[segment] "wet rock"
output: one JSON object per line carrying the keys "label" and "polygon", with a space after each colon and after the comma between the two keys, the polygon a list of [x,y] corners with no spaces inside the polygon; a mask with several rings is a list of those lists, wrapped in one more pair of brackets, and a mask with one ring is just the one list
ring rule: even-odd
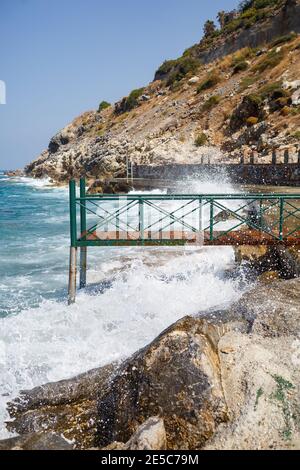
{"label": "wet rock", "polygon": [[232,219],[232,213],[230,211],[226,210],[223,210],[217,214],[214,218],[215,222],[219,222],[226,221],[230,219]]}
{"label": "wet rock", "polygon": [[300,309],[299,305],[300,291],[300,278],[290,280],[274,282],[269,285],[263,286],[259,284],[251,291],[243,296],[238,303],[233,306],[231,310],[237,315],[241,315],[249,322],[251,332],[267,337],[290,336],[296,336],[300,334]]}
{"label": "wet rock", "polygon": [[18,170],[9,170],[4,172],[5,175],[11,177],[21,177],[25,175],[24,170],[20,169],[16,169]]}
{"label": "wet rock", "polygon": [[126,361],[119,369],[109,385],[106,393],[98,399],[98,444],[103,447],[114,441],[126,442],[139,426],[150,417],[158,414],[163,418],[166,431],[168,448],[185,449],[199,449],[214,432],[218,424],[227,420],[227,410],[223,395],[217,350],[217,343],[220,336],[227,328],[218,320],[207,320],[187,317],[170,327],[148,346]]}
{"label": "wet rock", "polygon": [[263,283],[264,284],[269,284],[277,280],[279,280],[279,273],[276,271],[267,271],[259,276],[259,282]]}
{"label": "wet rock", "polygon": [[241,263],[244,261],[249,263],[249,268],[255,271],[259,275],[265,272],[272,271],[278,272],[280,277],[284,279],[291,279],[300,276],[300,247],[286,247],[282,245],[276,245],[268,247],[260,245],[261,246],[243,246],[235,247],[235,255],[237,263]]}
{"label": "wet rock", "polygon": [[103,192],[103,185],[105,183],[101,180],[96,179],[89,187],[87,193],[90,194],[102,194]]}
{"label": "wet rock", "polygon": [[0,441],[0,451],[7,450],[72,450],[74,446],[61,436],[54,433],[50,432],[48,433],[33,433],[22,436],[15,437],[8,439]]}
{"label": "wet rock", "polygon": [[134,434],[126,444],[119,442],[114,442],[107,446],[101,450],[162,450],[166,449],[166,433],[163,420],[159,417],[152,417],[140,426]]}
{"label": "wet rock", "polygon": [[9,414],[13,420],[7,423],[8,430],[22,435],[25,434],[52,431],[59,434],[63,434],[66,438],[73,441],[76,448],[86,448],[90,447],[94,444],[96,413],[96,399],[99,394],[101,388],[105,385],[116,366],[117,365],[109,365],[86,373],[72,379],[49,384],[41,386],[29,391],[25,391],[21,392],[20,396],[8,405]]}
{"label": "wet rock", "polygon": [[129,450],[162,450],[166,449],[166,433],[164,425],[163,419],[159,417],[152,417],[140,426],[136,432],[131,438],[126,445],[125,448]]}

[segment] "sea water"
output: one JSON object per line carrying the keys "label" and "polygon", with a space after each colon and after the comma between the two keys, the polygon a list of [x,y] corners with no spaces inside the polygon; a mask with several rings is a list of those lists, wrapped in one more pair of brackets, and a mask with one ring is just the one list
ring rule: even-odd
{"label": "sea water", "polygon": [[[224,274],[234,260],[233,250],[229,247],[167,248],[100,248],[88,249],[88,287],[78,293],[76,303],[68,308],[66,301],[67,293],[69,230],[68,192],[66,187],[56,188],[50,185],[49,181],[26,178],[8,178],[2,173],[0,177],[0,439],[7,436],[4,422],[8,417],[5,405],[23,389],[29,389],[41,384],[70,377],[96,367],[125,358],[154,339],[164,328],[186,315],[194,315],[209,309],[220,309],[237,300],[246,287],[239,278],[231,279]],[[234,188],[222,178],[213,182],[194,180],[182,185],[184,192],[221,193],[234,192]]]}

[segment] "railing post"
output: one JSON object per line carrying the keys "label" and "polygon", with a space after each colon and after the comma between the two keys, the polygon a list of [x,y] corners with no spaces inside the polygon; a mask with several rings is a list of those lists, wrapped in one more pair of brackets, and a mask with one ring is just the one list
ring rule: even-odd
{"label": "railing post", "polygon": [[259,223],[260,229],[263,229],[264,224],[263,223],[263,200],[261,197],[260,201],[259,216]]}
{"label": "railing post", "polygon": [[142,243],[144,243],[144,202],[142,198],[139,198],[139,230]]}
{"label": "railing post", "polygon": [[283,234],[284,216],[284,202],[285,202],[283,197],[281,197],[280,200],[280,206],[279,223],[279,238],[281,242],[283,239]]}
{"label": "railing post", "polygon": [[[81,200],[80,209],[80,220],[81,240],[86,241],[86,199],[85,201],[86,193],[86,183],[85,178],[80,178],[80,196]],[[87,260],[87,246],[81,246],[80,249],[80,289],[85,288],[86,286],[86,282]]]}
{"label": "railing post", "polygon": [[202,233],[203,229],[203,201],[202,197],[199,201],[199,232]]}
{"label": "railing post", "polygon": [[211,199],[210,204],[210,241],[213,241],[214,237],[213,238],[214,224],[214,203],[213,199]]}
{"label": "railing post", "polygon": [[76,214],[76,183],[74,179],[69,182],[69,195],[70,217],[70,238],[71,244],[70,248],[69,271],[68,303],[69,305],[75,302],[76,292],[76,281],[77,259],[77,237]]}

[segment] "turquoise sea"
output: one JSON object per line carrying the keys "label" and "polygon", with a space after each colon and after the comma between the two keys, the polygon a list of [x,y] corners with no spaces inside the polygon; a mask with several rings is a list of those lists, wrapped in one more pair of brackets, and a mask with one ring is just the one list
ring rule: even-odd
{"label": "turquoise sea", "polygon": [[[4,423],[7,418],[6,403],[22,389],[28,389],[47,382],[67,378],[118,359],[124,358],[149,342],[166,327],[185,315],[193,315],[210,308],[219,309],[238,299],[247,287],[242,278],[232,279],[225,275],[227,268],[232,265],[234,258],[232,248],[201,248],[195,249],[173,248],[168,249],[108,248],[90,250],[88,256],[88,287],[78,294],[76,304],[68,308],[66,301],[69,245],[68,194],[67,188],[54,188],[46,181],[27,178],[8,178],[2,173],[0,177],[0,438],[8,435]],[[212,183],[201,183],[201,192],[217,192],[233,191],[232,187],[223,180]],[[196,183],[189,182],[189,187],[193,193],[197,191]]]}

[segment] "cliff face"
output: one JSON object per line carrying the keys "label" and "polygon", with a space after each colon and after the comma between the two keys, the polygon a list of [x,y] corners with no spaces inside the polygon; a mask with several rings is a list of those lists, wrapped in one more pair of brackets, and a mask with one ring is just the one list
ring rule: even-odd
{"label": "cliff face", "polygon": [[199,53],[199,57],[205,64],[217,59],[233,53],[245,47],[250,47],[254,48],[262,46],[264,44],[269,43],[276,38],[290,33],[292,30],[296,33],[300,33],[300,3],[293,2],[287,2],[286,6],[278,11],[276,10],[267,20],[259,22],[249,29],[238,32],[233,34],[228,38],[216,42],[211,50],[205,52]]}
{"label": "cliff face", "polygon": [[88,178],[97,179],[112,176],[125,176],[126,158],[140,164],[197,163],[208,160],[212,163],[238,163],[242,155],[248,156],[252,151],[258,151],[260,163],[271,163],[274,150],[289,148],[291,155],[298,155],[300,134],[300,37],[295,33],[300,31],[300,1],[291,0],[268,14],[266,18],[248,29],[241,28],[231,34],[220,33],[216,38],[206,40],[195,46],[180,59],[166,63],[160,69],[160,78],[141,90],[135,90],[127,97],[110,107],[105,106],[100,112],[90,111],[81,115],[52,138],[47,149],[34,161],[26,167],[26,174],[36,177],[49,176],[57,181],[65,181],[70,177],[85,174]]}

